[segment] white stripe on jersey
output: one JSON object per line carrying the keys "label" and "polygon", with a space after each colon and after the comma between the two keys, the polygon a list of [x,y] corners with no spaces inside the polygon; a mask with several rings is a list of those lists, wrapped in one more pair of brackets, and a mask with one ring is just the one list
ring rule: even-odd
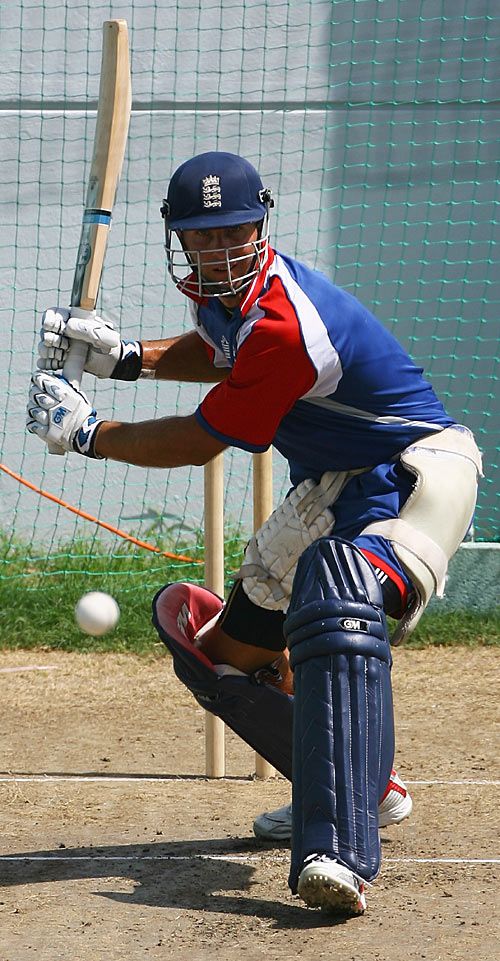
{"label": "white stripe on jersey", "polygon": [[336,390],[343,373],[340,358],[329,338],[327,330],[315,306],[293,278],[280,255],[276,254],[274,260],[269,269],[269,276],[277,275],[282,282],[288,297],[296,313],[301,330],[307,353],[318,374],[317,380],[309,392],[303,395],[302,400],[318,395],[321,397],[332,393]]}
{"label": "white stripe on jersey", "polygon": [[419,427],[429,430],[431,426],[437,433],[445,428],[437,424],[431,424],[428,422],[417,421],[394,415],[379,416],[371,412],[340,403],[328,397],[311,397],[310,393],[302,398],[302,400],[307,399],[308,403],[342,414],[348,415],[375,423],[388,424],[402,424]]}
{"label": "white stripe on jersey", "polygon": [[239,349],[250,334],[255,324],[261,318],[265,316],[264,312],[258,305],[258,299],[255,304],[250,309],[248,313],[236,334],[236,341],[237,349]]}

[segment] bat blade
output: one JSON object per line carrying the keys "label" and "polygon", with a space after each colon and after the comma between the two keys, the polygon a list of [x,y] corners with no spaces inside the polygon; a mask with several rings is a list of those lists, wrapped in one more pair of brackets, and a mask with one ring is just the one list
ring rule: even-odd
{"label": "bat blade", "polygon": [[79,246],[70,302],[70,306],[90,311],[95,308],[100,284],[113,208],[124,159],[131,109],[131,84],[127,22],[123,20],[110,20],[103,23],[102,57],[99,96],[94,145]]}
{"label": "bat blade", "polygon": [[[70,302],[72,316],[85,316],[95,309],[100,285],[114,203],[124,160],[131,110],[131,83],[128,29],[126,20],[117,19],[103,22],[102,54],[98,106],[92,158]],[[77,341],[69,348],[63,371],[64,376],[74,387],[79,387],[88,349],[86,344]],[[63,450],[56,445],[48,445],[52,454],[62,454]]]}

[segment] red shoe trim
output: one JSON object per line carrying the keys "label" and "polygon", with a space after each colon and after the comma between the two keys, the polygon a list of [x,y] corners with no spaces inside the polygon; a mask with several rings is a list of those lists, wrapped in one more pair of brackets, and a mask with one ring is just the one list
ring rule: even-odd
{"label": "red shoe trim", "polygon": [[382,803],[385,799],[390,791],[394,791],[398,793],[403,797],[406,797],[407,791],[405,787],[392,780],[392,775],[397,773],[393,770],[391,773],[391,777],[389,781],[385,791],[379,803]]}

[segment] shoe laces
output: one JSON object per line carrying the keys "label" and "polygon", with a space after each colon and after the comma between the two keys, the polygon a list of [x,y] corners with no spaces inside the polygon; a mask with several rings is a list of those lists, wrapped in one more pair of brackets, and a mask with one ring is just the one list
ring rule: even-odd
{"label": "shoe laces", "polygon": [[371,883],[367,881],[357,874],[350,868],[340,862],[335,858],[325,854],[312,853],[305,857],[303,864],[303,868],[308,866],[311,862],[331,863],[335,863],[344,871],[349,873],[358,888],[359,892],[363,893],[367,887],[372,887]]}

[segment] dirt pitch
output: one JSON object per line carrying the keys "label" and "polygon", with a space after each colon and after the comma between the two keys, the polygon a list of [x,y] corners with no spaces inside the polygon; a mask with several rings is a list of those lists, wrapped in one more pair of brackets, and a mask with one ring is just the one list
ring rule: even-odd
{"label": "dirt pitch", "polygon": [[33,652],[0,653],[0,719],[3,749],[0,786],[3,812],[3,848],[0,859],[0,961],[131,961],[165,959],[239,961],[329,958],[344,961],[412,961],[416,959],[489,961],[498,955],[498,827],[499,791],[498,745],[493,743],[500,653],[492,649],[407,651],[395,651],[394,681],[397,719],[397,766],[409,783],[415,806],[411,820],[383,832],[383,873],[369,892],[367,913],[362,918],[336,923],[322,913],[309,910],[287,890],[288,851],[257,842],[250,830],[254,814],[288,801],[288,784],[281,778],[261,783],[252,779],[253,753],[230,734],[227,738],[227,780],[210,782],[204,778],[203,714],[175,679],[168,656],[146,659],[117,655],[86,655]]}

